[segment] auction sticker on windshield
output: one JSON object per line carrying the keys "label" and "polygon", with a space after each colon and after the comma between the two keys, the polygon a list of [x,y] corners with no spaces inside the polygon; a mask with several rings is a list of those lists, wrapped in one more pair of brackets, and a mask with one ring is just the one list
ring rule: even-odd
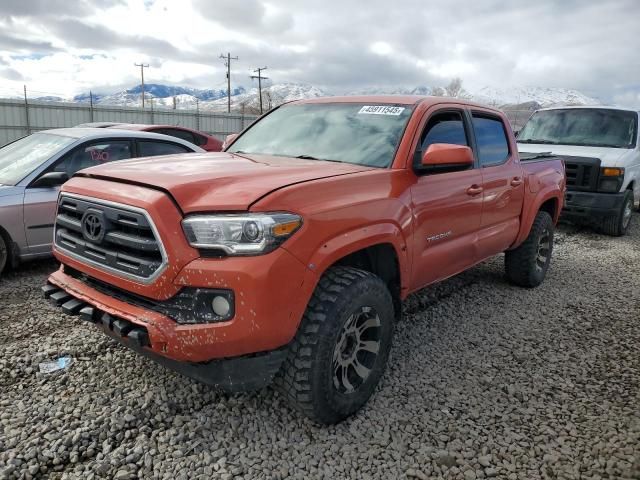
{"label": "auction sticker on windshield", "polygon": [[368,114],[385,115],[389,115],[398,116],[404,111],[404,107],[391,106],[385,105],[381,105],[377,106],[363,106],[357,114]]}

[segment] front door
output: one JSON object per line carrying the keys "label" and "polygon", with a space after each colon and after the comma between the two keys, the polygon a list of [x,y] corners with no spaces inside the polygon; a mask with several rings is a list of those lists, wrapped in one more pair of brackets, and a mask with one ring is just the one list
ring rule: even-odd
{"label": "front door", "polygon": [[[482,209],[482,174],[475,164],[466,170],[418,174],[417,181],[411,188],[415,226],[413,242],[414,261],[412,288],[417,289],[460,272],[477,262],[477,235],[480,225]],[[430,144],[443,143],[471,146],[470,137],[470,127],[462,110],[453,108],[437,111],[430,116],[423,131],[415,157],[417,161]]]}

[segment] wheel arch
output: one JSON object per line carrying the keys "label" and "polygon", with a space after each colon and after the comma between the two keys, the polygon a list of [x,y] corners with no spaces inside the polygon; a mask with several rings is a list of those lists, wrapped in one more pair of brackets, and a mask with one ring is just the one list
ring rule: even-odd
{"label": "wheel arch", "polygon": [[368,226],[340,234],[331,239],[324,242],[307,264],[308,268],[313,271],[316,281],[309,288],[308,297],[309,299],[319,280],[332,266],[352,266],[372,273],[379,276],[387,285],[394,300],[394,306],[399,314],[400,302],[408,289],[406,284],[410,277],[409,264],[406,243],[400,229],[397,225],[389,223],[382,223]]}
{"label": "wheel arch", "polygon": [[544,211],[550,214],[553,221],[554,225],[558,222],[562,206],[561,198],[559,197],[557,188],[551,186],[545,191],[539,192],[533,197],[525,198],[525,206],[529,203],[529,207],[524,209],[521,218],[521,224],[519,233],[517,238],[510,249],[516,248],[526,240],[532,227],[534,221],[539,211]]}
{"label": "wheel arch", "polygon": [[18,264],[18,260],[13,240],[11,236],[7,230],[0,224],[0,236],[4,240],[7,250],[7,262],[5,266],[10,266],[14,267]]}

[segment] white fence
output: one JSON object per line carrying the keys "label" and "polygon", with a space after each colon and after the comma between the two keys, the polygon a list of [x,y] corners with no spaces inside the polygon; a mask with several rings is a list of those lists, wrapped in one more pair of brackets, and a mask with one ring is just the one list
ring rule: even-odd
{"label": "white fence", "polygon": [[54,128],[71,127],[86,122],[111,122],[179,125],[208,133],[222,139],[229,134],[239,132],[253,121],[256,117],[252,115],[213,113],[204,111],[160,108],[137,108],[110,106],[93,106],[81,104],[33,101],[26,103],[22,100],[0,99],[0,146],[36,131]]}

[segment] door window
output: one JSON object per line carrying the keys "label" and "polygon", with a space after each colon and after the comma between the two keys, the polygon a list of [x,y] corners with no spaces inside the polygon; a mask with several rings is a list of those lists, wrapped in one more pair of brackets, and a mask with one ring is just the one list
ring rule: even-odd
{"label": "door window", "polygon": [[162,129],[155,130],[155,132],[171,136],[182,139],[195,144],[196,140],[194,139],[194,135],[190,132],[185,130],[177,129],[173,129],[168,128]]}
{"label": "door window", "polygon": [[473,124],[477,145],[479,158],[481,166],[499,165],[505,162],[509,156],[509,146],[503,122],[500,119],[480,116],[473,114]]}
{"label": "door window", "polygon": [[131,143],[127,140],[102,140],[85,144],[73,150],[66,155],[54,166],[53,171],[57,171],[66,172],[70,177],[78,171],[82,169],[113,161],[128,159],[132,157],[131,150]]}
{"label": "door window", "polygon": [[147,157],[163,155],[179,154],[191,152],[192,151],[185,146],[168,142],[150,141],[138,141],[138,153],[140,157]]}
{"label": "door window", "polygon": [[421,142],[421,149],[423,153],[431,144],[442,143],[453,144],[467,146],[469,145],[465,131],[463,119],[461,114],[457,112],[446,112],[434,115],[429,121],[425,129]]}
{"label": "door window", "polygon": [[469,146],[469,144],[462,113],[454,111],[449,111],[435,114],[429,119],[421,137],[420,147],[416,153],[414,162],[416,166],[419,166],[421,161],[421,155],[427,150],[430,145],[439,143],[452,144],[464,146]]}

